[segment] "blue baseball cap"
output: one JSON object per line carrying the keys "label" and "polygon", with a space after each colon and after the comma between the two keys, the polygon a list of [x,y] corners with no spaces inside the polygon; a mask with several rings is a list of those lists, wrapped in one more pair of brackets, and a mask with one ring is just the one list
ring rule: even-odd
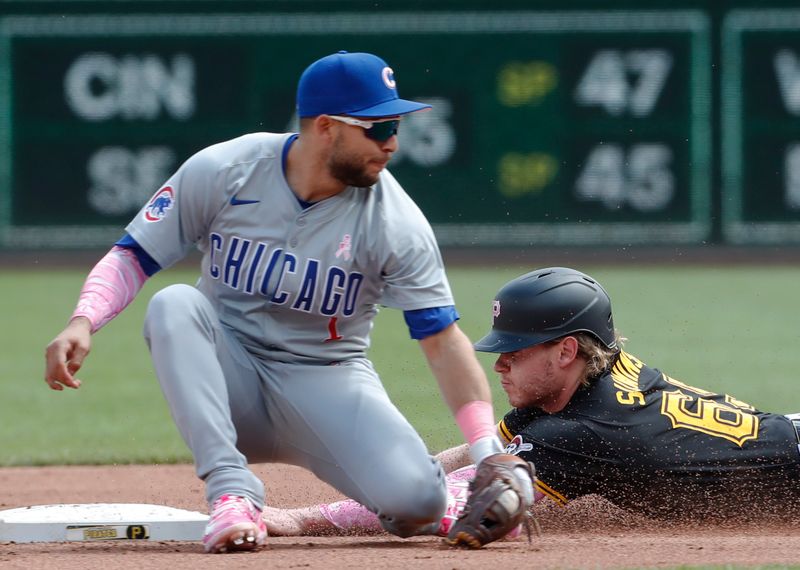
{"label": "blue baseball cap", "polygon": [[297,87],[297,109],[299,117],[312,117],[324,114],[372,118],[402,115],[430,108],[430,105],[399,98],[393,71],[384,60],[372,54],[341,51],[320,59],[308,66],[301,76]]}

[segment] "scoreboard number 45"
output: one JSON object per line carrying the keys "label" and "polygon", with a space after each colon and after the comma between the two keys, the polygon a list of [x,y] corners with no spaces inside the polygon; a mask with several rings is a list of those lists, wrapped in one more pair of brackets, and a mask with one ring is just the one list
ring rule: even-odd
{"label": "scoreboard number 45", "polygon": [[667,206],[675,195],[675,179],[671,169],[672,159],[672,150],[666,144],[656,143],[640,143],[632,146],[627,150],[620,144],[599,144],[592,149],[575,183],[575,194],[578,199],[600,201],[608,210],[614,210],[626,205],[641,212],[657,211]]}

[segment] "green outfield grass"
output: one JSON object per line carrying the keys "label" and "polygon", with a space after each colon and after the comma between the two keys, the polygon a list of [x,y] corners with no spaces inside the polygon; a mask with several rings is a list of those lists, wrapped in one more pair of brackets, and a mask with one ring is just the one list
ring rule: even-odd
{"label": "green outfield grass", "polygon": [[[0,465],[80,464],[85,463],[160,463],[190,461],[190,457],[172,422],[157,383],[140,331],[148,298],[159,288],[173,282],[193,283],[197,272],[174,269],[157,274],[146,286],[135,302],[121,315],[95,336],[93,350],[79,376],[85,385],[78,391],[53,392],[43,382],[43,348],[66,323],[88,267],[77,270],[1,271],[0,276],[0,310],[3,326],[0,366]],[[678,267],[606,268],[579,267],[603,282],[614,300],[616,325],[628,337],[627,350],[686,383],[729,393],[760,408],[784,413],[800,411],[796,373],[800,360],[800,307],[797,297],[800,269],[775,267],[685,268]],[[456,427],[440,400],[437,389],[416,342],[409,339],[400,311],[382,310],[375,325],[371,355],[393,399],[416,426],[434,452],[461,441]],[[449,274],[461,315],[461,327],[474,339],[489,327],[492,294],[505,282],[523,272],[521,268],[450,268]],[[491,371],[492,356],[479,355],[492,380],[498,416],[505,410],[505,399]]]}

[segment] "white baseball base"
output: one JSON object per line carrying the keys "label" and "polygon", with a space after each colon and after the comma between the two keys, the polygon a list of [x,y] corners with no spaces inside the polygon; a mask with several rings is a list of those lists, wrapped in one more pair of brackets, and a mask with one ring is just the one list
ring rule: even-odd
{"label": "white baseball base", "polygon": [[116,540],[187,541],[200,541],[209,516],[198,512],[151,504],[93,503],[89,504],[62,504],[33,506],[0,511],[0,542],[13,542],[17,543]]}

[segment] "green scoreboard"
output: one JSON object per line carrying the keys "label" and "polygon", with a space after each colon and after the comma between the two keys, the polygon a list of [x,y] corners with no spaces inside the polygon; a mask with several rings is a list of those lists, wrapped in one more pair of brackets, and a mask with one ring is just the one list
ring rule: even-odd
{"label": "green scoreboard", "polygon": [[431,102],[434,110],[405,117],[400,127],[400,148],[389,167],[428,216],[442,245],[701,243],[711,232],[711,36],[708,16],[696,10],[562,12],[437,12],[289,14],[185,14],[38,16],[8,16],[0,21],[0,246],[13,247],[105,245],[120,236],[126,223],[173,171],[193,153],[207,145],[253,131],[283,131],[295,129],[294,92],[299,73],[313,60],[342,49],[378,53],[394,68],[401,96]]}
{"label": "green scoreboard", "polygon": [[758,11],[737,10],[727,14],[722,27],[723,52],[722,115],[723,233],[726,240],[733,243],[749,243],[772,244],[800,242],[800,10]]}

